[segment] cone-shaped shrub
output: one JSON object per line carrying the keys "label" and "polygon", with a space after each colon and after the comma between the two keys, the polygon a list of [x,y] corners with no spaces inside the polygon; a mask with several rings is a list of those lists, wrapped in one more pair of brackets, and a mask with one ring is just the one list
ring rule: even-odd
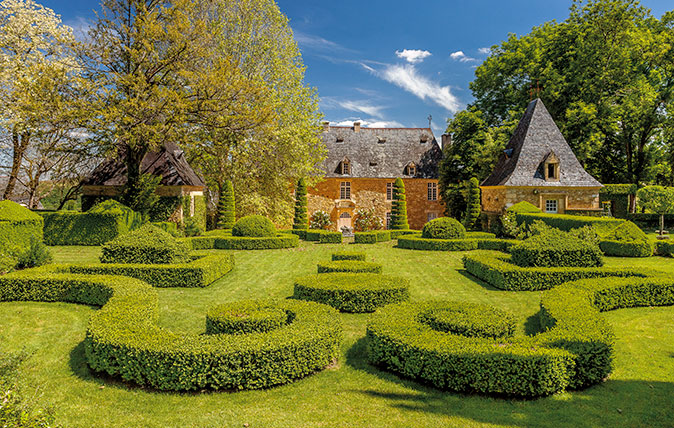
{"label": "cone-shaped shrub", "polygon": [[474,230],[478,225],[481,209],[480,191],[478,179],[473,176],[468,183],[467,208],[464,217],[464,225],[467,230]]}
{"label": "cone-shaped shrub", "polygon": [[235,201],[233,185],[230,180],[226,180],[223,185],[218,204],[218,221],[217,225],[219,229],[232,229],[235,223]]}
{"label": "cone-shaped shrub", "polygon": [[390,228],[396,230],[405,230],[409,229],[409,226],[407,218],[407,214],[405,190],[404,183],[401,178],[397,178],[394,184]]}
{"label": "cone-shaped shrub", "polygon": [[304,178],[300,178],[297,183],[295,200],[295,210],[293,228],[294,229],[304,230],[308,228],[307,213],[307,187]]}

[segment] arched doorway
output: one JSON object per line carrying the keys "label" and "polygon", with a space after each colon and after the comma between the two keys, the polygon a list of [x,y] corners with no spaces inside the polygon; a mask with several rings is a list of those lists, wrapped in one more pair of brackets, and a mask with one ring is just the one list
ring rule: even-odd
{"label": "arched doorway", "polygon": [[350,213],[345,211],[346,212],[342,212],[339,216],[337,227],[338,230],[341,231],[342,227],[346,226],[347,227],[351,228],[352,226],[352,220],[351,215]]}

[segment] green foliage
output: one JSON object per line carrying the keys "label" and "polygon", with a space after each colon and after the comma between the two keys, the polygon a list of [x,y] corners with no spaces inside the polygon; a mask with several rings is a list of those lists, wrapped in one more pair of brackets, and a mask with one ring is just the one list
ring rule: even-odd
{"label": "green foliage", "polygon": [[146,224],[139,229],[120,236],[102,246],[102,254],[100,258],[102,263],[166,264],[184,263],[190,260],[188,245],[178,241],[168,233],[150,224]]}
{"label": "green foliage", "polygon": [[541,214],[527,213],[521,213],[516,215],[517,223],[521,226],[530,227],[534,221],[538,220],[542,221],[551,227],[564,231],[568,231],[586,226],[592,226],[601,235],[608,233],[624,222],[624,220],[604,217],[577,216],[573,215],[555,214],[539,213]]}
{"label": "green foliage", "polygon": [[332,225],[332,221],[330,220],[330,216],[326,211],[318,210],[311,214],[310,223],[310,229],[315,230],[326,230]]}
{"label": "green foliage", "polygon": [[232,229],[232,235],[236,237],[272,237],[276,235],[276,229],[273,223],[268,218],[256,215],[240,218],[234,225]]}
{"label": "green foliage", "polygon": [[464,226],[455,219],[448,217],[441,217],[432,220],[424,225],[421,237],[427,239],[442,239],[446,240],[453,239],[463,239],[466,234],[466,230]]}
{"label": "green foliage", "polygon": [[650,241],[644,240],[629,241],[615,240],[602,240],[600,243],[600,248],[605,255],[615,257],[649,257],[653,255],[654,251],[653,245]]}
{"label": "green foliage", "polygon": [[343,237],[342,233],[333,231],[317,229],[309,229],[306,233],[305,241],[310,241],[322,243],[342,243]]}
{"label": "green foliage", "polygon": [[509,213],[513,213],[517,214],[524,213],[541,213],[542,211],[537,207],[530,203],[526,201],[520,201],[505,210]]}
{"label": "green foliage", "polygon": [[404,182],[401,178],[397,178],[394,182],[392,200],[392,205],[390,225],[390,229],[397,230],[405,230],[409,229],[409,226],[407,218],[407,212],[405,190]]}
{"label": "green foliage", "polygon": [[359,244],[371,244],[379,242],[385,242],[391,240],[391,231],[387,230],[375,230],[377,231],[363,232],[354,232],[354,243]]}
{"label": "green foliage", "polygon": [[643,210],[649,211],[660,215],[660,236],[664,236],[664,216],[667,214],[674,214],[674,187],[652,186],[647,186],[638,190],[637,195],[639,207]]}
{"label": "green foliage", "polygon": [[300,230],[304,230],[308,228],[307,211],[307,187],[304,178],[300,178],[298,181],[295,194],[295,212],[294,216],[293,229]]}
{"label": "green foliage", "polygon": [[138,180],[130,180],[125,186],[120,196],[120,201],[134,211],[140,213],[144,216],[148,216],[151,210],[159,201],[159,196],[156,191],[161,181],[162,177],[149,174],[141,174]]}
{"label": "green foliage", "polygon": [[184,236],[184,232],[178,229],[178,225],[176,223],[167,221],[161,222],[152,222],[151,224],[156,227],[168,233],[174,237],[179,238]]}
{"label": "green foliage", "polygon": [[209,236],[190,238],[187,241],[193,250],[215,249],[238,250],[255,250],[272,249],[293,248],[299,246],[299,237],[294,234],[281,234],[271,237],[239,237],[223,235],[221,236]]}
{"label": "green foliage", "polygon": [[348,251],[340,251],[332,253],[331,260],[334,261],[345,260],[349,260],[366,261],[366,254],[362,252]]}
{"label": "green foliage", "polygon": [[193,217],[186,217],[184,221],[184,233],[186,237],[193,237],[202,235],[203,231],[197,222]]}
{"label": "green foliage", "polygon": [[[522,291],[547,290],[565,282],[586,278],[622,277],[633,276],[646,276],[652,273],[643,270],[627,268],[599,267],[521,267],[513,263],[509,255],[483,251],[468,254],[463,257],[464,268],[472,275],[494,287],[505,290]],[[519,246],[515,245],[510,248],[511,252]]]}
{"label": "green foliage", "polygon": [[599,190],[600,200],[601,203],[607,202],[611,202],[611,215],[618,218],[626,218],[630,211],[630,196],[636,196],[637,190],[638,188],[636,184],[607,184]]}
{"label": "green foliage", "polygon": [[236,220],[235,198],[233,185],[231,180],[226,180],[222,187],[222,191],[218,203],[218,220],[217,225],[219,229],[232,229]]}
{"label": "green foliage", "polygon": [[0,300],[62,301],[103,307],[93,314],[88,325],[84,345],[87,362],[91,369],[143,386],[165,391],[186,391],[206,389],[236,390],[265,388],[290,382],[320,370],[331,364],[338,354],[342,335],[342,327],[336,311],[324,305],[293,300],[278,301],[275,306],[289,315],[293,321],[286,327],[264,333],[219,335],[177,334],[158,325],[158,300],[156,290],[140,280],[125,277],[64,274],[25,273],[0,276]]}
{"label": "green foliage", "polygon": [[338,261],[321,262],[317,264],[317,270],[319,274],[328,273],[369,273],[382,274],[382,265],[377,263],[354,260],[340,260]]}
{"label": "green foliage", "polygon": [[419,250],[438,251],[466,251],[478,249],[478,241],[475,239],[438,239],[424,238],[419,235],[406,235],[398,238],[398,248]]}
{"label": "green foliage", "polygon": [[419,234],[422,232],[418,230],[404,229],[399,229],[397,230],[389,230],[391,238],[392,239],[399,239],[397,238],[404,235],[413,234]]}
{"label": "green foliage", "polygon": [[597,245],[589,242],[578,239],[569,233],[553,229],[530,237],[511,249],[512,262],[521,267],[598,267],[603,266],[603,259],[601,251]]}
{"label": "green foliage", "polygon": [[356,211],[354,218],[354,230],[357,232],[366,232],[375,231],[383,228],[384,225],[381,217],[377,216],[376,212],[374,208],[368,209],[360,209]]}
{"label": "green foliage", "polygon": [[509,313],[490,306],[467,303],[445,302],[441,304],[421,312],[418,316],[420,322],[429,326],[432,330],[460,335],[468,337],[505,338],[513,337],[516,327],[515,317]]}
{"label": "green foliage", "polygon": [[154,222],[167,222],[179,208],[182,202],[182,198],[179,196],[159,196],[156,202],[152,204],[148,212],[149,221]]}
{"label": "green foliage", "polygon": [[373,273],[325,273],[318,275],[312,275],[299,278],[295,280],[293,298],[303,300],[313,301],[331,306],[343,312],[358,313],[373,312],[379,307],[390,304],[409,300],[409,285],[406,279]]}
{"label": "green foliage", "polygon": [[655,251],[657,255],[662,256],[674,257],[674,242],[670,242],[665,240],[659,240],[655,242]]}
{"label": "green foliage", "polygon": [[201,230],[206,230],[207,204],[205,195],[193,195],[192,197],[194,200],[194,214],[192,217],[196,222]]}
{"label": "green foliage", "polygon": [[600,195],[611,196],[621,196],[636,195],[638,188],[637,184],[605,184],[599,191]]}
{"label": "green foliage", "polygon": [[0,253],[3,259],[0,263],[0,270],[8,270],[16,264],[16,261],[12,262],[11,259],[22,253],[28,251],[34,238],[42,242],[43,236],[43,227],[44,222],[41,216],[14,202],[9,200],[0,201]]}
{"label": "green foliage", "polygon": [[479,228],[480,226],[479,220],[481,212],[481,196],[479,184],[477,178],[473,177],[468,181],[467,192],[467,208],[463,218],[463,224],[467,230],[474,230]]}
{"label": "green foliage", "polygon": [[291,320],[287,312],[282,309],[277,307],[273,302],[269,301],[249,300],[216,305],[210,308],[206,315],[206,334],[234,334],[265,333],[282,327],[288,324]]}
{"label": "green foliage", "polygon": [[52,262],[53,257],[49,248],[37,237],[32,234],[29,248],[17,256],[17,265],[16,267],[21,269],[42,266]]}
{"label": "green foliage", "polygon": [[617,227],[612,231],[608,234],[603,237],[607,240],[618,241],[644,241],[648,240],[647,235],[636,225],[630,221],[626,221]]}

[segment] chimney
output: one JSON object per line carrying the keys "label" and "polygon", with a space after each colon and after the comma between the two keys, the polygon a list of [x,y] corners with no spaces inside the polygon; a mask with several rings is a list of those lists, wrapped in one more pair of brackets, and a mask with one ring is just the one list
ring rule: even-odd
{"label": "chimney", "polygon": [[323,132],[327,132],[329,131],[329,127],[330,123],[329,121],[324,121],[322,122],[323,128]]}
{"label": "chimney", "polygon": [[361,124],[361,122],[354,122],[353,125],[354,132],[360,132]]}
{"label": "chimney", "polygon": [[441,147],[444,151],[444,148],[452,144],[451,137],[451,135],[449,134],[442,134],[441,139]]}

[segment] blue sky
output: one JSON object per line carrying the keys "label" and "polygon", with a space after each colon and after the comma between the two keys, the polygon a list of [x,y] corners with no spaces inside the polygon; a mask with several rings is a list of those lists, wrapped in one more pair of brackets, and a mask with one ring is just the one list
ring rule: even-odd
{"label": "blue sky", "polygon": [[[552,20],[563,21],[567,16],[572,0],[429,0],[423,1],[367,0],[350,0],[319,2],[312,0],[277,0],[281,11],[289,18],[306,65],[306,82],[318,90],[325,119],[334,124],[349,124],[358,119],[366,126],[394,126],[417,127],[428,126],[428,115],[432,116],[433,130],[437,137],[446,128],[446,119],[472,100],[468,84],[473,79],[475,67],[488,56],[488,48],[506,38],[509,33],[526,34],[533,27]],[[93,11],[98,8],[97,2],[78,0],[43,0],[42,4],[55,10],[70,26],[81,27],[94,16]],[[657,18],[674,7],[672,0],[641,0],[642,5],[649,7]]]}

